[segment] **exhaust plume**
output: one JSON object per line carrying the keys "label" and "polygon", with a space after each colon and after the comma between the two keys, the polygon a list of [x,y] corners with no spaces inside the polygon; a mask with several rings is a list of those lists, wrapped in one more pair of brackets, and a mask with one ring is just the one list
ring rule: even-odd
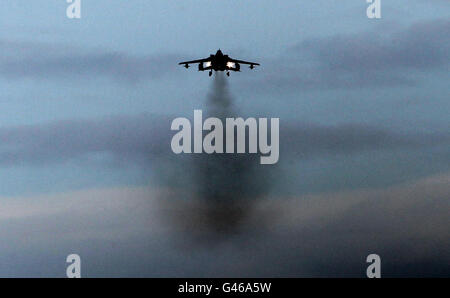
{"label": "exhaust plume", "polygon": [[[164,197],[164,203],[173,214],[167,216],[171,222],[201,242],[205,240],[209,242],[237,235],[244,229],[249,228],[250,220],[255,203],[261,200],[270,191],[271,181],[268,171],[269,167],[259,164],[259,156],[255,154],[241,153],[229,154],[203,153],[201,154],[181,154],[172,159],[171,165],[166,164],[166,172],[171,178],[167,181],[171,194]],[[233,103],[233,99],[228,89],[227,80],[222,73],[216,73],[212,87],[207,97],[206,108],[204,113],[206,117],[215,117],[221,119],[224,124],[227,117],[238,117],[237,110]],[[258,220],[258,225],[263,221]]]}

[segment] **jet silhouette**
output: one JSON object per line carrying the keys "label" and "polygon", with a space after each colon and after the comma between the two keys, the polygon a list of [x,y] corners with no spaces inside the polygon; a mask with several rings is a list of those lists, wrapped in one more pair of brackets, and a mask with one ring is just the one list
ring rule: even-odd
{"label": "jet silhouette", "polygon": [[224,55],[220,49],[215,54],[211,54],[208,58],[189,61],[181,62],[180,61],[179,65],[184,65],[185,68],[189,68],[189,64],[193,64],[198,63],[198,70],[201,71],[209,70],[209,76],[211,76],[213,71],[226,71],[227,76],[230,76],[230,71],[234,71],[239,72],[240,70],[240,64],[245,64],[250,65],[249,68],[252,69],[256,66],[261,65],[258,63],[245,61],[233,59],[227,55]]}

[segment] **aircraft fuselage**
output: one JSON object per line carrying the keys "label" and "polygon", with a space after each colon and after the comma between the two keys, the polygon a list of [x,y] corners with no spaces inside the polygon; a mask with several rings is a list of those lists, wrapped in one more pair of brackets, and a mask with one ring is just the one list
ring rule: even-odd
{"label": "aircraft fuselage", "polygon": [[211,77],[213,71],[226,71],[228,76],[230,73],[230,71],[234,71],[239,72],[241,68],[239,64],[245,64],[249,65],[249,68],[252,69],[257,65],[259,65],[259,63],[240,60],[233,59],[227,55],[224,55],[220,49],[214,54],[212,54],[207,58],[189,61],[180,62],[179,65],[184,65],[185,68],[189,68],[189,64],[198,64],[198,70],[203,71],[208,70]]}

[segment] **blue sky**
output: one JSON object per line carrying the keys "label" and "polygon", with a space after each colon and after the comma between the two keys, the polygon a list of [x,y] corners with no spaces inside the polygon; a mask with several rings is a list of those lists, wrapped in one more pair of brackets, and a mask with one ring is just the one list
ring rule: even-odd
{"label": "blue sky", "polygon": [[[142,59],[149,57],[162,59],[160,68],[167,69],[167,74],[156,80],[144,78],[131,88],[123,77],[113,81],[105,74],[75,77],[68,71],[59,76],[43,79],[46,75],[23,79],[1,80],[2,88],[10,100],[1,100],[1,109],[10,111],[2,118],[1,125],[36,123],[58,119],[77,118],[89,118],[115,114],[133,114],[143,110],[154,113],[175,114],[202,103],[200,97],[197,102],[187,101],[183,96],[199,95],[206,90],[209,82],[208,78],[197,73],[188,76],[172,62],[180,58],[193,58],[206,56],[220,47],[231,55],[258,59],[265,62],[265,72],[272,71],[266,61],[286,58],[276,70],[281,72],[293,55],[295,60],[304,58],[308,53],[292,49],[303,41],[312,38],[325,38],[339,34],[375,32],[382,35],[402,30],[416,23],[448,18],[445,1],[408,1],[407,6],[401,1],[391,1],[383,4],[383,19],[378,21],[368,20],[365,14],[366,4],[362,1],[315,1],[311,3],[303,3],[296,1],[284,1],[273,8],[273,1],[259,1],[258,5],[236,1],[227,1],[223,3],[211,3],[207,1],[182,2],[178,1],[136,1],[129,3],[122,1],[84,1],[82,20],[70,20],[65,17],[65,1],[5,1],[2,5],[1,14],[2,40],[28,48],[26,55],[57,55],[69,60],[71,56],[93,54],[120,54],[130,58]],[[269,108],[290,117],[295,117],[286,112],[286,104],[301,112],[305,103],[323,111],[325,105],[332,105],[333,109],[341,107],[342,122],[351,117],[347,111],[355,104],[366,110],[370,103],[346,103],[338,99],[330,103],[330,97],[375,97],[379,100],[393,101],[391,91],[380,90],[354,94],[345,91],[330,95],[322,92],[309,93],[306,100],[299,99],[298,94],[279,90],[277,103],[272,100],[273,95],[255,94],[258,99],[244,105],[248,110],[262,109],[270,102]],[[428,91],[436,80],[433,76],[425,87],[395,91],[404,97],[439,95]],[[257,80],[248,72],[239,75],[247,80]],[[257,73],[258,78],[265,75],[261,68]],[[436,105],[426,105],[430,110]],[[318,115],[318,119],[330,118]],[[168,104],[160,105],[161,100]]]}
{"label": "blue sky", "polygon": [[[326,201],[347,196],[356,202],[372,196],[383,196],[396,200],[418,185],[438,185],[438,195],[432,191],[423,196],[436,196],[437,204],[450,194],[447,184],[450,171],[449,65],[450,57],[450,5],[446,0],[382,1],[382,20],[369,20],[366,16],[367,1],[156,1],[82,0],[82,19],[72,21],[65,16],[66,2],[14,0],[0,3],[0,111],[0,198],[6,205],[0,220],[17,232],[0,233],[0,238],[9,239],[11,244],[0,246],[0,258],[13,254],[16,261],[34,264],[26,255],[34,248],[52,265],[47,272],[0,266],[0,276],[47,275],[58,276],[60,268],[55,258],[69,250],[79,248],[94,261],[95,247],[104,248],[92,231],[107,229],[86,209],[70,212],[61,207],[48,214],[36,205],[34,215],[26,212],[28,202],[42,201],[45,207],[65,199],[76,206],[78,196],[94,197],[92,208],[103,208],[107,194],[112,194],[121,209],[120,193],[130,197],[130,201],[150,209],[161,207],[141,200],[143,189],[160,193],[160,153],[170,149],[170,120],[179,116],[192,118],[194,109],[205,109],[212,79],[193,68],[187,70],[176,65],[182,60],[206,57],[220,48],[234,58],[258,61],[262,66],[252,71],[247,69],[226,79],[239,116],[280,117],[281,131],[280,179],[268,195],[278,197],[300,198],[310,194]],[[147,259],[146,264],[159,264],[155,270],[124,268],[124,275],[175,275],[182,272],[184,256],[175,250],[170,252],[174,267],[165,267],[143,252],[153,247],[158,252],[165,250],[150,243],[161,238],[168,242],[175,232],[158,232],[156,236],[133,226],[114,205],[109,213],[100,215],[113,226],[120,225],[124,233],[106,234],[119,248],[110,253],[117,257],[127,246],[127,239],[139,239],[131,250]],[[47,251],[45,227],[57,225],[65,216],[69,223],[58,232],[67,234],[68,239],[57,242],[55,255]],[[89,269],[92,275],[109,275],[111,268],[104,264]],[[77,232],[77,212],[93,221]],[[37,224],[37,232],[29,235],[29,242],[18,237],[27,231],[31,222]],[[194,261],[186,275],[205,274]],[[149,220],[145,212],[139,211],[136,216],[141,228]],[[27,247],[21,255],[12,243]],[[361,199],[355,193],[363,190],[370,192]],[[273,270],[275,275],[297,273]],[[258,275],[265,270],[250,265]],[[117,212],[121,216],[116,224],[112,215]],[[432,235],[423,235],[424,239],[436,242]],[[325,207],[316,214],[329,214]],[[320,274],[306,269],[302,274]],[[217,269],[227,267],[219,261]],[[17,215],[12,222],[9,212]],[[234,268],[224,270],[233,275]],[[399,195],[390,194],[392,187]],[[211,257],[199,254],[198,259]],[[448,251],[448,241],[442,246]],[[372,212],[363,206],[364,212]]]}

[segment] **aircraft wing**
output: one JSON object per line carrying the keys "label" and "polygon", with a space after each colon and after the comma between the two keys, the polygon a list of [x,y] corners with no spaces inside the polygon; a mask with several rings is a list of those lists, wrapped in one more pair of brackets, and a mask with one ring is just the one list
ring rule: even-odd
{"label": "aircraft wing", "polygon": [[206,58],[204,59],[192,60],[190,61],[180,62],[179,65],[184,65],[182,64],[186,65],[196,63],[201,63],[210,61],[210,58]]}
{"label": "aircraft wing", "polygon": [[229,61],[235,63],[245,64],[252,65],[260,65],[259,63],[251,62],[240,60],[229,58]]}

